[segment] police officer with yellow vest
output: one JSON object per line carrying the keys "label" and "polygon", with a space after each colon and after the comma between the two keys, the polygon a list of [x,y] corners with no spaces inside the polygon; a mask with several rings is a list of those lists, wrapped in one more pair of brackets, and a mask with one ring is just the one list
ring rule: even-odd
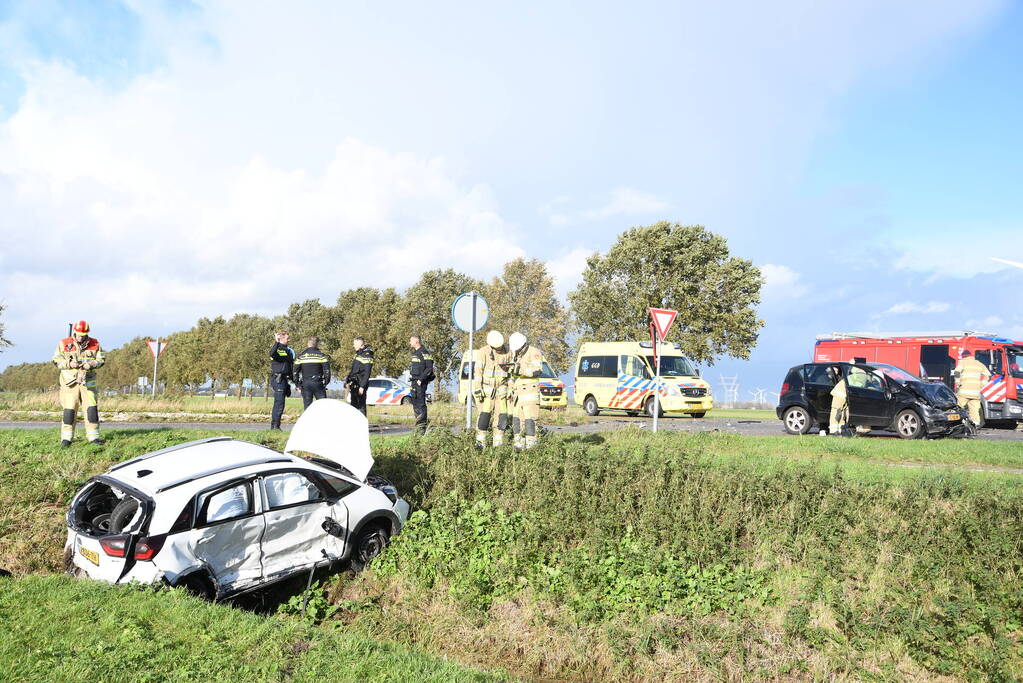
{"label": "police officer with yellow vest", "polygon": [[366,415],[367,411],[366,404],[366,393],[374,362],[374,354],[372,349],[367,345],[362,337],[357,337],[352,340],[355,352],[350,371],[345,381],[349,391],[349,403]]}
{"label": "police officer with yellow vest", "polygon": [[433,356],[422,345],[420,335],[411,335],[409,341],[411,352],[411,358],[409,370],[410,383],[412,390],[411,397],[415,421],[415,430],[421,432],[425,432],[428,424],[426,396],[429,383],[435,379]]}
{"label": "police officer with yellow vest", "polygon": [[93,443],[103,443],[100,437],[95,370],[104,364],[105,357],[98,340],[89,336],[89,324],[83,320],[74,325],[72,335],[60,341],[51,361],[60,369],[60,400],[62,408],[61,447],[69,446],[74,436],[76,418],[79,405],[84,409],[87,440]]}
{"label": "police officer with yellow vest", "polygon": [[968,412],[970,419],[979,429],[984,424],[982,394],[982,390],[989,382],[991,378],[991,372],[986,366],[975,358],[969,350],[963,349],[953,374],[956,379],[956,393],[959,405]]}
{"label": "police officer with yellow vest", "polygon": [[294,363],[294,374],[295,382],[300,388],[302,394],[304,409],[308,407],[314,400],[326,398],[326,387],[331,378],[330,363],[329,357],[322,353],[318,347],[319,341],[317,337],[311,337],[308,341],[308,347],[296,356]]}

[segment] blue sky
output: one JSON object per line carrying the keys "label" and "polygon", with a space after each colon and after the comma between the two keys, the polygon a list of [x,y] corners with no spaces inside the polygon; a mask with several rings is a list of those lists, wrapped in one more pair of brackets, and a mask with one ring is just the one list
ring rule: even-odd
{"label": "blue sky", "polygon": [[448,266],[488,278],[508,259],[522,254],[547,260],[564,293],[576,285],[587,254],[607,249],[621,230],[663,219],[702,224],[728,238],[734,252],[761,265],[767,278],[761,315],[768,323],[751,363],[722,360],[707,375],[739,374],[743,387],[775,390],[785,368],[807,358],[815,334],[831,331],[982,328],[1023,339],[1023,314],[1018,303],[1023,271],[998,266],[988,256],[1022,260],[1020,197],[1023,9],[1009,2],[783,3],[519,3],[504,8],[456,3],[275,2],[0,2],[0,289],[8,335],[17,345],[0,355],[0,365],[44,359],[66,320],[87,317],[108,348],[141,333],[160,334],[187,327],[200,315],[281,311],[290,302],[318,296],[331,302],[340,289],[362,285],[407,287],[423,269]]}

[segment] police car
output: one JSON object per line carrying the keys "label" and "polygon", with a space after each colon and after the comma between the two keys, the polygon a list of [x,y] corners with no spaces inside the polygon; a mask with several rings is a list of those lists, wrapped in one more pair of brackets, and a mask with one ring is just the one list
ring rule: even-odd
{"label": "police car", "polygon": [[113,583],[140,582],[184,586],[212,599],[231,597],[316,568],[346,561],[358,570],[381,552],[392,536],[400,531],[408,516],[409,506],[386,479],[373,475],[367,420],[359,411],[338,400],[324,399],[314,402],[296,422],[283,452],[226,437],[217,437],[173,446],[122,462],[88,481],[72,499],[66,518],[65,564],[70,574]]}
{"label": "police car", "polygon": [[[409,384],[397,379],[382,376],[370,379],[367,388],[367,405],[410,405],[412,401],[412,388]],[[432,400],[432,395],[427,393],[426,398],[428,402]]]}

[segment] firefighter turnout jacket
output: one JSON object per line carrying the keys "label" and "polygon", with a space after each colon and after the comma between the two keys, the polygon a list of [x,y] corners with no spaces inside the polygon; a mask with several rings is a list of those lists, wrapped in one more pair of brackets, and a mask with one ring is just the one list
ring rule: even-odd
{"label": "firefighter turnout jacket", "polygon": [[957,382],[957,394],[959,398],[980,399],[982,391],[991,378],[991,372],[984,364],[972,357],[966,357],[959,360],[954,372]]}
{"label": "firefighter turnout jacket", "polygon": [[358,387],[365,390],[368,386],[369,380],[372,375],[374,359],[374,354],[372,350],[369,346],[364,346],[355,353],[353,358],[350,371],[346,379],[346,383],[354,387]]}
{"label": "firefighter turnout jacket", "polygon": [[[88,336],[80,343],[73,337],[66,337],[60,341],[53,356],[52,361],[60,370],[60,386],[65,387],[90,384],[95,387],[95,369],[102,366],[105,361],[105,356],[97,339]],[[71,362],[77,362],[78,368],[71,367]]]}
{"label": "firefighter turnout jacket", "polygon": [[329,358],[316,347],[308,347],[296,356],[294,363],[293,375],[295,383],[300,384],[304,381],[319,380],[325,386],[329,383],[331,375]]}

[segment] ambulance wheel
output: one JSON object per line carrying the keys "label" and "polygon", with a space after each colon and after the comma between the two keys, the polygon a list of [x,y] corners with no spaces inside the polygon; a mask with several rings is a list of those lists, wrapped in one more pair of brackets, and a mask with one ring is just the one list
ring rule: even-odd
{"label": "ambulance wheel", "polygon": [[785,431],[791,434],[806,434],[812,426],[812,422],[806,409],[800,406],[794,406],[787,409],[783,415],[783,423]]}
{"label": "ambulance wheel", "polygon": [[707,412],[695,412],[690,414],[693,418],[697,418],[697,419],[705,417],[706,413]]}
{"label": "ambulance wheel", "polygon": [[585,398],[583,405],[584,410],[588,416],[598,416],[600,413],[597,402],[594,397],[591,395]]}
{"label": "ambulance wheel", "polygon": [[[654,414],[655,398],[652,396],[647,399],[645,404],[644,409],[645,414],[649,417],[653,417]],[[658,405],[658,417],[663,417],[665,413],[662,405]]]}
{"label": "ambulance wheel", "polygon": [[407,397],[403,397],[401,401],[401,405],[411,405],[412,401],[410,397],[406,396]]}
{"label": "ambulance wheel", "polygon": [[630,411],[626,411],[627,415],[631,417],[635,417],[639,415],[641,411],[633,410],[628,410]]}
{"label": "ambulance wheel", "polygon": [[924,425],[919,415],[913,409],[905,409],[896,416],[896,431],[900,438],[907,439],[916,439],[921,438],[924,434]]}

